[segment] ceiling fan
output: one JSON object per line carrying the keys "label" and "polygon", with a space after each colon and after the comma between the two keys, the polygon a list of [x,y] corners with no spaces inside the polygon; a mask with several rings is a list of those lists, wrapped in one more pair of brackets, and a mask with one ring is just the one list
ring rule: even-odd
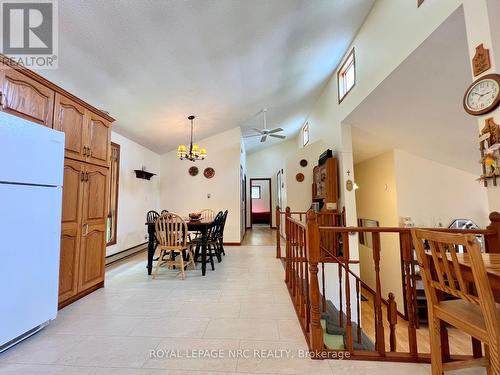
{"label": "ceiling fan", "polygon": [[263,113],[263,118],[264,128],[262,129],[253,128],[253,130],[257,132],[258,134],[244,136],[244,138],[261,137],[260,141],[261,143],[266,142],[266,141],[268,137],[272,137],[280,139],[284,139],[287,137],[284,135],[274,134],[277,133],[281,132],[284,130],[282,128],[278,128],[272,129],[271,130],[267,129],[267,120],[266,116],[267,112],[267,109],[263,109],[261,112]]}

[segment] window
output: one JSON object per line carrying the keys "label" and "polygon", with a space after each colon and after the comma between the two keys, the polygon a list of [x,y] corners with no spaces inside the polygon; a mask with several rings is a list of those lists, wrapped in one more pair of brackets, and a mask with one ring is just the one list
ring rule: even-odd
{"label": "window", "polygon": [[338,73],[338,84],[339,102],[340,104],[345,97],[352,89],[355,86],[356,80],[355,55],[353,49],[350,53],[345,61],[342,65]]}
{"label": "window", "polygon": [[308,121],[304,126],[302,130],[303,140],[303,146],[306,146],[308,144],[309,140],[309,126]]}
{"label": "window", "polygon": [[118,198],[119,184],[120,150],[120,145],[111,142],[111,150],[110,185],[108,201],[107,235],[107,246],[116,244],[117,240],[117,220]]}
{"label": "window", "polygon": [[261,199],[261,186],[252,186],[251,194],[251,198],[254,199]]}

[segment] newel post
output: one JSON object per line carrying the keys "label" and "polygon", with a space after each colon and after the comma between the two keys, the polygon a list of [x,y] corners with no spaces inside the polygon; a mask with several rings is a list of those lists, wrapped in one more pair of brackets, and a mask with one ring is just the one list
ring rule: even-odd
{"label": "newel post", "polygon": [[320,323],[321,316],[320,305],[320,292],[318,278],[318,264],[320,261],[320,237],[319,226],[317,222],[317,214],[312,210],[307,211],[307,225],[306,229],[307,247],[307,254],[309,267],[310,279],[309,297],[310,303],[310,315],[311,319],[310,326],[310,338],[309,342],[311,351],[316,352],[321,352],[324,350],[323,335],[323,330]]}
{"label": "newel post", "polygon": [[488,230],[492,230],[496,232],[495,234],[485,236],[486,248],[487,252],[492,253],[500,253],[500,213],[496,212],[493,212],[489,214],[490,223],[487,228]]}
{"label": "newel post", "polygon": [[290,286],[291,278],[291,269],[292,265],[291,254],[291,245],[290,224],[288,219],[291,217],[291,211],[288,205],[285,210],[285,235],[286,245],[285,252],[286,256],[285,269],[285,281],[289,287]]}
{"label": "newel post", "polygon": [[279,206],[276,206],[275,214],[276,232],[276,258],[279,259],[281,258],[281,246],[280,221],[281,215]]}

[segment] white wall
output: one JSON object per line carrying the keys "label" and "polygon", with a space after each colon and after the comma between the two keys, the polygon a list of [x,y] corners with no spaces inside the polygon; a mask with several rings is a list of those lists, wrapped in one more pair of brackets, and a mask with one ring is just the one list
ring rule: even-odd
{"label": "white wall", "polygon": [[429,160],[411,154],[401,150],[394,150],[395,171],[397,183],[398,214],[400,218],[410,216],[417,226],[436,227],[440,221],[446,228],[453,219],[460,218],[472,219],[477,224],[482,227],[487,226],[489,222],[488,217],[489,211],[487,190],[477,181],[476,175]]}
{"label": "white wall", "polygon": [[146,242],[145,235],[147,233],[145,224],[147,210],[160,210],[160,176],[155,176],[149,181],[135,178],[134,170],[146,166],[148,171],[159,174],[160,172],[160,156],[146,148],[112,131],[112,141],[120,145],[120,164],[119,187],[118,215],[117,228],[117,244],[107,247],[106,254],[108,256]]}
{"label": "white wall", "polygon": [[[240,242],[240,183],[241,143],[240,144],[241,132],[238,127],[196,142],[201,146],[206,148],[208,155],[206,160],[193,162],[179,160],[176,151],[172,151],[161,156],[161,207],[184,216],[191,212],[198,211],[204,208],[209,208],[215,211],[229,210],[225,231],[225,242]],[[206,179],[203,175],[203,170],[208,167],[215,168],[215,176],[211,179]],[[188,169],[193,165],[199,167],[199,173],[196,177],[189,176]]]}

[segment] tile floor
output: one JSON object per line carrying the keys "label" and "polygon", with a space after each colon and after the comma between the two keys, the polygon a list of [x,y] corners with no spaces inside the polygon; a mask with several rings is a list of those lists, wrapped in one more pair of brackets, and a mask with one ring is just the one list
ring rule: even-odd
{"label": "tile floor", "polygon": [[[242,246],[225,249],[227,254],[222,264],[216,264],[216,272],[209,271],[206,277],[202,277],[200,270],[190,271],[186,280],[179,280],[171,271],[163,270],[155,281],[146,275],[144,254],[114,267],[107,272],[106,287],[61,310],[57,319],[48,327],[31,338],[0,355],[0,374],[142,375],[233,374],[368,374],[373,375],[430,374],[430,368],[426,365],[344,361],[315,361],[298,357],[306,345],[283,281],[283,267],[274,257],[274,248],[270,246]],[[479,371],[465,371],[456,374],[483,374]],[[205,358],[209,354],[216,358]]]}

